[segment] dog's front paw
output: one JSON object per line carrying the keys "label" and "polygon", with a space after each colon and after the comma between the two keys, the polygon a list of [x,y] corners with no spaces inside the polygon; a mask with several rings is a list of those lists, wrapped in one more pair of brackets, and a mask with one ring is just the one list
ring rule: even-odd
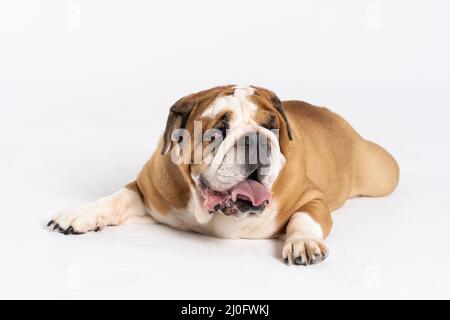
{"label": "dog's front paw", "polygon": [[79,208],[77,209],[73,209],[63,210],[58,213],[48,222],[47,227],[51,228],[60,232],[66,235],[71,234],[81,234],[85,233],[89,231],[99,231],[103,229],[106,225],[102,221],[96,211],[89,208]]}
{"label": "dog's front paw", "polygon": [[296,236],[292,236],[285,240],[285,244],[282,251],[282,257],[286,264],[291,265],[293,264],[306,266],[307,265],[317,264],[327,258],[328,254],[328,250],[326,246],[323,241],[317,238],[306,235],[298,235]]}

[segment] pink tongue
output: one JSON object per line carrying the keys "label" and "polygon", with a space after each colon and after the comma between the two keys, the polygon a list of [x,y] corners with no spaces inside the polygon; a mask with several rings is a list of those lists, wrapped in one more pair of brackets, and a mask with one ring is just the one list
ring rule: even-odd
{"label": "pink tongue", "polygon": [[206,209],[211,210],[217,205],[222,203],[226,201],[226,200],[230,198],[230,196],[225,194],[221,194],[213,191],[209,189],[206,189],[204,195],[204,205]]}
{"label": "pink tongue", "polygon": [[271,193],[265,186],[258,182],[254,180],[245,180],[232,188],[229,193],[219,193],[210,189],[206,189],[203,195],[204,197],[204,207],[208,210],[213,210],[216,205],[221,205],[229,201],[235,201],[239,198],[243,198],[249,201],[251,201],[253,206],[258,206],[266,201],[270,201],[272,197]]}
{"label": "pink tongue", "polygon": [[235,202],[239,195],[247,197],[252,203],[253,206],[258,206],[266,201],[270,201],[272,197],[271,193],[264,185],[257,181],[253,180],[245,180],[232,188],[231,191],[232,200]]}

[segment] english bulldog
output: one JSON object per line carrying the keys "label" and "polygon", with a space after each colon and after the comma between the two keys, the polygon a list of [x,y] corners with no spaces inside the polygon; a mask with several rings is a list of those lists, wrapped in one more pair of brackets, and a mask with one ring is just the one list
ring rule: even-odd
{"label": "english bulldog", "polygon": [[263,239],[281,237],[285,240],[281,254],[282,260],[289,265],[311,265],[323,261],[329,253],[324,241],[332,227],[331,212],[342,206],[347,199],[360,196],[375,197],[385,196],[393,192],[399,182],[399,168],[395,159],[379,145],[364,139],[340,116],[325,108],[298,101],[281,101],[272,91],[254,86],[229,86],[217,87],[183,97],[171,107],[164,132],[155,151],[135,180],[116,193],[83,206],[60,211],[48,222],[48,227],[65,234],[81,234],[91,231],[99,231],[108,226],[145,222],[166,224],[176,228],[222,238]]}

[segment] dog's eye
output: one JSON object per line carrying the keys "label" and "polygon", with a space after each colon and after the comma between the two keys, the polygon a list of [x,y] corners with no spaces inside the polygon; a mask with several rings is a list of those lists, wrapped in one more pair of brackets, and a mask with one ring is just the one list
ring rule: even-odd
{"label": "dog's eye", "polygon": [[228,122],[226,118],[227,117],[222,117],[216,128],[216,129],[220,131],[221,134],[223,139],[227,138],[226,137],[226,132],[228,128]]}
{"label": "dog's eye", "polygon": [[221,134],[223,139],[227,138],[226,137],[226,129],[225,127],[221,127],[217,129],[219,130]]}

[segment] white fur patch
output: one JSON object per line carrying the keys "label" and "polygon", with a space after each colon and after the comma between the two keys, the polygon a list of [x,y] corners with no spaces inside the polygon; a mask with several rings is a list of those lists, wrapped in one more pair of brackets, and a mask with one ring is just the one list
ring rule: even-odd
{"label": "white fur patch", "polygon": [[321,239],[323,239],[323,232],[321,226],[311,218],[309,214],[301,212],[297,212],[299,213],[294,214],[291,219],[287,227],[287,238],[293,235],[305,235],[305,237],[311,237]]}
{"label": "white fur patch", "polygon": [[155,222],[148,214],[140,197],[135,191],[124,188],[119,191],[111,195],[88,204],[70,209],[62,210],[53,217],[54,224],[65,230],[72,227],[75,232],[82,233],[94,230],[100,230],[109,225],[116,225],[128,223],[142,223],[144,222],[149,223]]}
{"label": "white fur patch", "polygon": [[226,111],[232,111],[232,117],[230,120],[230,127],[234,128],[244,123],[249,123],[255,115],[257,110],[257,107],[248,97],[254,94],[254,89],[250,87],[236,87],[233,95],[221,97],[217,98],[204,112],[201,117],[204,118],[215,118],[219,114]]}
{"label": "white fur patch", "polygon": [[188,230],[216,237],[230,239],[238,239],[242,238],[253,239],[264,239],[272,237],[277,230],[275,220],[278,213],[278,205],[274,202],[259,215],[255,216],[241,216],[243,217],[228,216],[221,214],[208,214],[205,210],[198,216],[198,210],[202,210],[202,205],[199,206],[195,199],[191,199],[186,209],[182,210],[174,210],[166,214],[162,214],[152,211],[152,215],[156,220],[160,222],[182,230]]}

